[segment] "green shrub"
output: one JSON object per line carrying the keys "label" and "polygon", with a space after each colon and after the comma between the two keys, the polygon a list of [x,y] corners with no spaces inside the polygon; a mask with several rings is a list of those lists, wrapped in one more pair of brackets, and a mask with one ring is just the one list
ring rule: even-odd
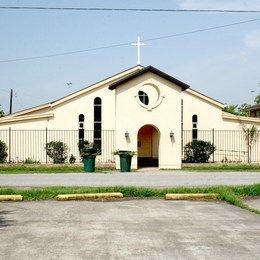
{"label": "green shrub", "polygon": [[69,163],[72,164],[74,164],[76,160],[75,156],[72,154],[71,154],[69,159]]}
{"label": "green shrub", "polygon": [[125,156],[129,156],[132,157],[137,154],[135,151],[123,150],[117,150],[113,152],[113,155]]}
{"label": "green shrub", "polygon": [[39,164],[40,162],[40,161],[35,160],[31,158],[26,158],[23,162],[23,163],[28,164]]}
{"label": "green shrub", "polygon": [[68,157],[68,152],[67,154],[68,149],[67,145],[64,143],[60,141],[52,141],[48,143],[47,142],[46,149],[47,155],[52,159],[54,164],[60,164],[65,162],[65,161]]}
{"label": "green shrub", "polygon": [[207,163],[211,155],[215,150],[215,146],[209,142],[207,142],[200,140],[195,140],[191,142],[187,143],[184,148],[185,156],[185,162],[192,163]]}
{"label": "green shrub", "polygon": [[6,162],[6,159],[8,155],[7,151],[8,149],[6,145],[3,141],[0,140],[0,163],[2,163]]}
{"label": "green shrub", "polygon": [[101,153],[101,151],[95,143],[92,143],[86,140],[82,141],[80,141],[78,145],[79,149],[80,155],[82,159],[87,156],[92,155],[100,155]]}

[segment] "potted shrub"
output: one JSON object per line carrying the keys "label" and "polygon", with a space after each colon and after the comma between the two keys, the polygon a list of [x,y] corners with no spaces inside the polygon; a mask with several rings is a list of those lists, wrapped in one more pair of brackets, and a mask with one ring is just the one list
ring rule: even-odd
{"label": "potted shrub", "polygon": [[120,159],[120,171],[123,172],[130,172],[131,170],[131,164],[132,158],[135,154],[136,156],[136,152],[132,151],[122,150],[118,150],[114,152],[114,155],[119,155]]}
{"label": "potted shrub", "polygon": [[81,141],[79,144],[79,149],[80,155],[82,159],[84,166],[84,171],[87,172],[94,172],[95,170],[95,159],[97,155],[100,155],[100,151],[95,144],[85,140],[86,141]]}

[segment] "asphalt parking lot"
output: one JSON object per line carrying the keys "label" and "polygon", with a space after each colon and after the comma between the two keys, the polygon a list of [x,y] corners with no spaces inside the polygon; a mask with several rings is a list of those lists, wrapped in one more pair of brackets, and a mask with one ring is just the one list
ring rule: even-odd
{"label": "asphalt parking lot", "polygon": [[102,202],[76,201],[62,202],[52,201],[0,203],[0,259],[259,259],[260,251],[260,216],[250,212],[222,202],[143,200],[124,200],[116,202]]}

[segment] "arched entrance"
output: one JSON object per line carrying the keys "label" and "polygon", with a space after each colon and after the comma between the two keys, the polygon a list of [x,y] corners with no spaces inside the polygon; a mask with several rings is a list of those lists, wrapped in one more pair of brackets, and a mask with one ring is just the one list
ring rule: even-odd
{"label": "arched entrance", "polygon": [[159,144],[160,134],[158,130],[152,125],[146,125],[142,127],[141,127],[138,132],[138,167],[158,167],[159,161],[158,163],[159,153]]}

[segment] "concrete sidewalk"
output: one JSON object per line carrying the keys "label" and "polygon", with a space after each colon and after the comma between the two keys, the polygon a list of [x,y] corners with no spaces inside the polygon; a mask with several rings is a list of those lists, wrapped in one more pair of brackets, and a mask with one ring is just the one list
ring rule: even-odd
{"label": "concrete sidewalk", "polygon": [[35,187],[58,186],[96,186],[94,187],[103,186],[133,186],[156,187],[175,187],[184,186],[188,187],[197,186],[228,185],[246,185],[260,183],[260,172],[189,172],[167,171],[151,171],[147,172],[118,173],[77,173],[55,174],[0,174],[0,186],[5,187]]}
{"label": "concrete sidewalk", "polygon": [[253,199],[249,199],[245,200],[245,203],[250,207],[255,209],[260,210],[260,198],[257,198]]}

